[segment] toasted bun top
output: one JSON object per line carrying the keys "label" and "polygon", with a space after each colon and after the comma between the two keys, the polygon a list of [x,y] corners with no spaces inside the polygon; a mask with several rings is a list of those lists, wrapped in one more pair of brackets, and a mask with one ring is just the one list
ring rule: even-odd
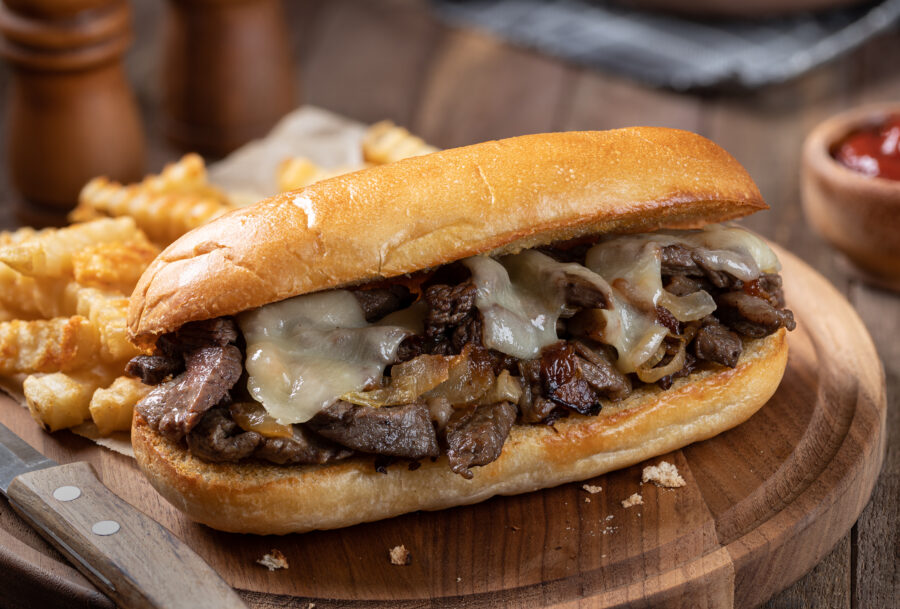
{"label": "toasted bun top", "polygon": [[164,250],[143,275],[132,296],[128,322],[130,336],[140,344],[151,344],[156,336],[174,330],[187,322],[233,314],[292,296],[394,276],[436,266],[479,253],[504,253],[590,234],[695,227],[736,218],[767,207],[749,175],[728,153],[700,135],[673,129],[640,127],[600,132],[571,132],[522,136],[438,152],[333,178],[297,191],[282,194],[225,215],[181,237]]}

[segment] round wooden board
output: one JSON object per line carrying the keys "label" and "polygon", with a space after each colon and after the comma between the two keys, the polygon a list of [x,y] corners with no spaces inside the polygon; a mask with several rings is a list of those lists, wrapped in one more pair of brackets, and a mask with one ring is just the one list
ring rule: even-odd
{"label": "round wooden board", "polygon": [[[647,462],[672,461],[687,481],[687,487],[671,490],[640,484],[642,464],[586,481],[604,490],[590,495],[577,483],[515,497],[499,497],[477,505],[430,513],[420,513],[335,531],[276,537],[223,534],[189,522],[159,497],[142,478],[131,460],[66,433],[50,436],[39,431],[25,411],[11,403],[2,404],[0,419],[47,455],[61,462],[89,460],[115,492],[164,524],[206,558],[255,607],[388,607],[727,607],[754,608],[810,570],[850,528],[866,504],[879,472],[884,451],[886,403],[882,367],[867,331],[851,306],[826,280],[795,257],[779,249],[788,300],[799,326],[790,336],[790,359],[783,383],[769,403],[743,425],[713,438]],[[41,594],[59,607],[104,606],[105,600],[3,505],[0,511],[0,589],[36,580]],[[270,572],[254,562],[273,548],[285,553],[291,568]],[[391,566],[387,550],[401,543],[412,553],[410,566]],[[621,501],[637,491],[643,495],[643,505],[623,509]],[[38,572],[22,566],[38,560]]]}

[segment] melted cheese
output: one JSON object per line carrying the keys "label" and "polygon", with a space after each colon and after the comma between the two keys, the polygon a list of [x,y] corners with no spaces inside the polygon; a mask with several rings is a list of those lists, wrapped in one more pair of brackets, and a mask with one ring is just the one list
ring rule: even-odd
{"label": "melted cheese", "polygon": [[[531,249],[497,260],[481,255],[462,261],[470,270],[477,290],[475,303],[483,318],[483,345],[521,359],[536,359],[543,348],[557,341],[556,323],[565,310],[565,276],[574,274],[594,284],[607,295],[612,307],[602,310],[606,325],[601,338],[618,350],[617,366],[624,372],[632,372],[656,354],[669,330],[657,322],[656,306],[664,306],[680,321],[698,320],[716,309],[712,297],[703,291],[679,298],[663,289],[661,278],[661,247],[679,243],[697,249],[707,265],[749,282],[762,272],[777,272],[780,267],[774,254],[760,238],[739,228],[714,226],[698,231],[677,231],[610,237],[589,250],[585,265],[562,263]],[[351,292],[339,290],[294,297],[242,315],[239,320],[247,345],[248,390],[281,424],[305,422],[342,395],[381,385],[386,364],[395,363],[400,342],[409,335],[421,334],[425,305],[421,300],[407,309],[393,313],[374,325],[366,323],[362,309]]]}
{"label": "melted cheese", "polygon": [[395,361],[400,342],[411,334],[410,330],[396,326],[371,326],[366,323],[361,305],[349,291],[338,290],[301,296],[262,307],[240,316],[239,323],[247,344],[246,368],[248,373],[247,387],[252,397],[263,404],[268,412],[283,424],[305,422],[344,393],[360,390],[381,383],[386,365]]}
{"label": "melted cheese", "polygon": [[565,307],[564,283],[566,273],[580,275],[609,295],[611,289],[602,278],[581,265],[573,263],[560,263],[535,250],[527,250],[518,254],[505,257],[499,261],[483,256],[473,257],[462,261],[472,272],[472,280],[477,288],[476,305],[483,318],[483,342],[485,346],[521,359],[532,359],[539,356],[541,349],[557,341],[556,324]]}

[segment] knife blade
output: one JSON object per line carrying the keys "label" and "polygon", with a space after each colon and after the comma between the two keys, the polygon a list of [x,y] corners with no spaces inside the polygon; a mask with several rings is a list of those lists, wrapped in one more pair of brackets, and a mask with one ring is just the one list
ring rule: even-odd
{"label": "knife blade", "polygon": [[58,549],[89,579],[118,605],[126,609],[247,609],[242,600],[203,559],[165,528],[114,494],[101,482],[92,466],[84,461],[60,465],[41,454],[5,426],[0,423],[0,492],[7,497],[11,506],[46,539]]}

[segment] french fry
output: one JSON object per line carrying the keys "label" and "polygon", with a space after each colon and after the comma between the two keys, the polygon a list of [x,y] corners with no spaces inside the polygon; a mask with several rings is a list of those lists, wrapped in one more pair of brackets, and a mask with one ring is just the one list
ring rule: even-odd
{"label": "french fry", "polygon": [[0,232],[0,246],[15,245],[33,238],[41,234],[44,230],[39,230],[29,227],[22,227],[13,231],[4,231]]}
{"label": "french fry", "polygon": [[125,242],[114,242],[98,244],[88,247],[73,255],[73,272],[75,280],[81,285],[119,291],[125,294],[130,294],[144,270],[159,253],[159,249],[141,235],[141,239]]}
{"label": "french fry", "polygon": [[102,360],[108,362],[125,360],[140,354],[139,350],[127,340],[127,322],[128,298],[118,293],[109,292],[93,288],[83,288],[78,291],[76,311],[80,315],[88,319],[99,333],[99,355]]}
{"label": "french fry", "polygon": [[23,390],[29,410],[35,420],[47,430],[52,432],[77,425],[90,418],[90,402],[96,390],[109,384],[116,375],[107,366],[97,366],[90,369],[67,373],[60,372],[45,374],[35,374],[27,377],[23,384]]}
{"label": "french fry", "polygon": [[89,407],[90,415],[101,435],[108,435],[115,431],[128,431],[130,428],[134,405],[150,392],[153,387],[143,384],[140,380],[125,376],[120,376],[107,388],[100,388],[95,391],[90,401]]}
{"label": "french fry", "polygon": [[104,218],[59,229],[50,229],[20,243],[0,247],[0,261],[23,275],[45,278],[51,277],[56,278],[72,276],[72,258],[75,253],[91,245],[114,241],[126,241],[138,239],[139,233],[133,218],[123,217],[114,219]]}
{"label": "french fry", "polygon": [[47,318],[72,315],[75,309],[68,310],[64,307],[65,303],[64,293],[71,282],[65,279],[37,279],[25,276],[15,271],[6,265],[0,264],[0,306],[14,314],[14,318],[25,319]]}
{"label": "french fry", "polygon": [[406,129],[386,120],[371,125],[365,133],[362,144],[363,157],[366,162],[377,164],[381,164],[393,162],[407,158],[428,154],[438,151],[438,148],[429,145],[420,138],[412,134]]}
{"label": "french fry", "polygon": [[80,316],[73,317],[30,321],[16,320],[0,323],[0,375],[41,372],[68,371],[84,367],[90,363],[100,350],[100,337],[94,325],[87,318]]}
{"label": "french fry", "polygon": [[277,179],[279,191],[285,192],[302,188],[316,182],[359,170],[367,166],[343,166],[335,168],[324,168],[319,166],[305,157],[294,157],[285,159],[279,164],[277,171]]}
{"label": "french fry", "polygon": [[103,178],[94,178],[83,188],[79,197],[79,206],[69,215],[72,220],[90,217],[97,213],[114,217],[131,217],[153,242],[160,244],[167,244],[192,229],[231,209],[229,205],[219,198],[200,192],[156,192],[141,185],[124,186]]}

